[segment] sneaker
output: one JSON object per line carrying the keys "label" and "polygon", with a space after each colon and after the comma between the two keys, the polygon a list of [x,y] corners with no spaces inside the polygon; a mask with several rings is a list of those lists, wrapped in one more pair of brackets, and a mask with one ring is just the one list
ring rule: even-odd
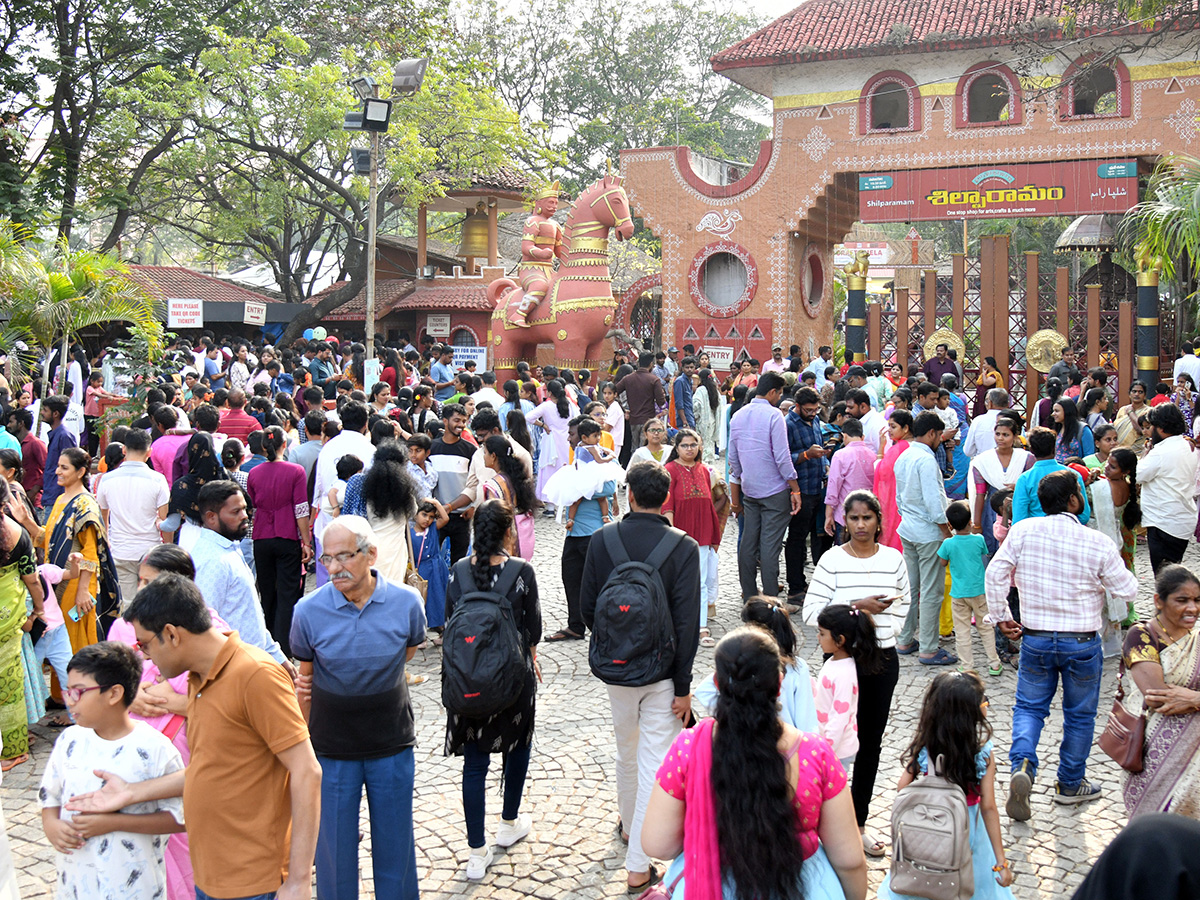
{"label": "sneaker", "polygon": [[1029,800],[1033,784],[1032,766],[1029,760],[1023,760],[1016,771],[1010,777],[1009,792],[1006,804],[1006,812],[1010,818],[1019,821],[1028,821],[1031,817],[1031,811]]}
{"label": "sneaker", "polygon": [[1072,789],[1064,788],[1059,782],[1055,782],[1054,802],[1061,804],[1078,804],[1097,798],[1102,792],[1102,788],[1098,785],[1092,785],[1085,777],[1077,787]]}
{"label": "sneaker", "polygon": [[502,820],[497,830],[495,842],[499,847],[508,848],[528,835],[531,829],[531,816],[527,813],[522,813],[513,821]]}
{"label": "sneaker", "polygon": [[484,853],[480,854],[473,849],[468,858],[466,869],[466,875],[467,879],[477,881],[483,878],[487,869],[492,862],[494,857],[493,851],[491,847],[487,846]]}

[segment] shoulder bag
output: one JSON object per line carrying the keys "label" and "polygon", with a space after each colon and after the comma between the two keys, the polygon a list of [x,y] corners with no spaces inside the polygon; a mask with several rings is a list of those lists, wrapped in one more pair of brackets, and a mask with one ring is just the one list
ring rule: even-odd
{"label": "shoulder bag", "polygon": [[1099,748],[1125,770],[1131,773],[1142,772],[1146,721],[1144,704],[1138,715],[1131,713],[1123,703],[1124,696],[1123,679],[1125,672],[1125,663],[1123,655],[1119,667],[1116,695],[1108,721],[1098,741]]}
{"label": "shoulder bag", "polygon": [[[411,530],[406,524],[406,533],[408,540],[409,557],[404,580],[407,585],[415,589],[420,595],[423,601],[427,600],[428,582],[424,577],[420,576],[417,570],[417,559],[414,553]],[[427,533],[422,538],[422,552],[427,537]]]}

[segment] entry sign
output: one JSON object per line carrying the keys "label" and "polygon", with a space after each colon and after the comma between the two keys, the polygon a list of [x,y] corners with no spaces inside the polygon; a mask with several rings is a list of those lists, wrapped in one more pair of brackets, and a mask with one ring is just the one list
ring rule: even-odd
{"label": "entry sign", "polygon": [[427,323],[426,330],[429,335],[436,338],[448,338],[450,334],[451,315],[447,314],[429,314],[427,317]]}
{"label": "entry sign", "polygon": [[168,320],[167,325],[168,329],[196,329],[203,328],[203,300],[192,298],[168,298],[167,303]]}
{"label": "entry sign", "polygon": [[730,347],[710,346],[703,346],[702,352],[707,353],[710,361],[711,367],[713,371],[724,371],[728,370],[732,367],[734,356],[734,348]]}
{"label": "entry sign", "polygon": [[1056,216],[1110,213],[1124,214],[1138,202],[1137,162],[1133,160],[1086,160],[936,169],[920,169],[859,175],[860,220],[867,223]]}
{"label": "entry sign", "polygon": [[468,360],[474,361],[476,365],[476,372],[480,373],[487,369],[487,348],[476,346],[453,346],[453,362],[454,369],[463,369]]}
{"label": "entry sign", "polygon": [[267,308],[265,303],[252,301],[248,301],[244,303],[244,315],[243,320],[244,324],[255,325],[261,326],[266,324],[266,316]]}

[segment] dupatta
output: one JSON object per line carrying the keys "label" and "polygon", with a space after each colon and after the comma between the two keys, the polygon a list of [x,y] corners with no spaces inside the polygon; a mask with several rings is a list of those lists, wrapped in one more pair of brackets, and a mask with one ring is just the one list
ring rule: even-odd
{"label": "dupatta", "polygon": [[47,562],[65,569],[69,566],[68,556],[77,548],[77,535],[88,526],[93,526],[95,530],[99,567],[97,572],[98,592],[96,599],[96,612],[99,617],[119,609],[121,600],[117,572],[107,542],[106,532],[98,504],[90,494],[82,492],[64,505],[63,511],[50,536]]}
{"label": "dupatta", "polygon": [[712,787],[712,742],[715,719],[707,717],[695,727],[685,786],[684,859],[686,889],[688,900],[721,900],[723,894],[715,803],[715,793]]}

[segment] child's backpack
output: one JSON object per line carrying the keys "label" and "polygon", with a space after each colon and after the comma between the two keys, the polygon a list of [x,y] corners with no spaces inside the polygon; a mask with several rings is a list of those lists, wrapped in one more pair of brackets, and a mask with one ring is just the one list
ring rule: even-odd
{"label": "child's backpack", "polygon": [[674,626],[660,572],[663,565],[686,535],[682,530],[670,528],[644,562],[631,561],[619,533],[619,523],[603,527],[593,538],[603,540],[613,568],[597,597],[589,655],[590,671],[607,684],[635,687],[652,683],[665,677],[673,661],[676,650]]}
{"label": "child's backpack", "polygon": [[890,888],[893,893],[933,900],[970,900],[975,890],[968,807],[965,794],[960,786],[939,774],[944,765],[944,757],[939,755],[931,773],[915,780],[899,792],[893,804],[892,817],[893,856],[891,865]]}
{"label": "child's backpack", "polygon": [[443,636],[442,701],[447,711],[470,718],[484,718],[510,707],[520,696],[527,674],[525,657],[508,596],[522,570],[522,561],[508,560],[494,586],[481,591],[476,584],[469,558],[457,561],[454,567],[455,576],[462,585],[463,592],[446,624]]}

